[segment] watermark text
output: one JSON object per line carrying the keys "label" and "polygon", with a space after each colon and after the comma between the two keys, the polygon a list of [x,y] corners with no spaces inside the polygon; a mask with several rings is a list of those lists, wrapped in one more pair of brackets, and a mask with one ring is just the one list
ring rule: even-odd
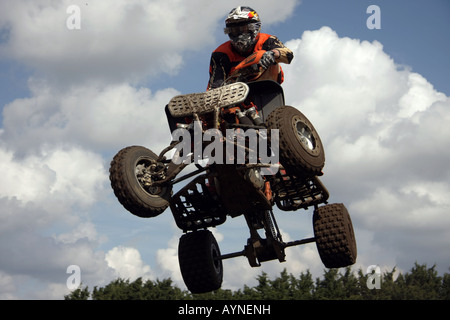
{"label": "watermark text", "polygon": [[367,14],[371,14],[368,18],[366,22],[366,24],[367,28],[371,30],[376,29],[381,29],[381,10],[379,6],[375,5],[371,5],[367,8],[366,12]]}
{"label": "watermark text", "polygon": [[368,276],[366,284],[368,289],[372,290],[375,289],[381,289],[381,270],[379,266],[377,265],[371,265],[367,268],[367,272]]}
{"label": "watermark text", "polygon": [[81,28],[81,10],[79,6],[77,5],[71,5],[67,7],[66,12],[69,15],[66,20],[66,27],[70,30],[80,30]]}
{"label": "watermark text", "polygon": [[77,265],[71,265],[67,267],[66,273],[71,275],[67,278],[66,285],[69,290],[74,290],[78,288],[80,286],[81,282],[81,270],[79,266]]}
{"label": "watermark text", "polygon": [[[189,130],[184,128],[176,129],[172,134],[172,141],[180,142],[175,146],[176,150],[172,160],[176,164],[190,164],[192,161],[197,164],[206,160],[208,165],[213,164],[258,164],[277,165],[279,162],[279,129],[274,129],[270,130],[270,144],[268,137],[269,133],[267,129],[249,129],[245,130],[237,129],[226,129],[225,136],[219,129],[210,129],[203,131],[199,121],[194,121],[191,125]],[[274,174],[271,170],[267,170],[262,174]]]}

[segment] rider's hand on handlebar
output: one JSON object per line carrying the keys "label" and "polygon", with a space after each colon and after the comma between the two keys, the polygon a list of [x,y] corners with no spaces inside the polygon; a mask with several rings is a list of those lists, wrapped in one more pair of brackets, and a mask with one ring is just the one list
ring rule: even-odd
{"label": "rider's hand on handlebar", "polygon": [[272,65],[276,63],[275,58],[275,53],[272,51],[266,51],[262,56],[259,62],[260,65],[265,69],[267,69]]}

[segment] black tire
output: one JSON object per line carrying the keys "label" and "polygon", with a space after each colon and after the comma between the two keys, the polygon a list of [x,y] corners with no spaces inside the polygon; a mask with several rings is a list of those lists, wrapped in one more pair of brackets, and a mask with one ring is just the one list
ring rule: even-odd
{"label": "black tire", "polygon": [[145,218],[154,217],[162,213],[169,205],[169,201],[171,194],[171,187],[157,186],[153,187],[145,186],[141,183],[137,174],[137,169],[143,166],[147,168],[152,164],[156,163],[157,155],[150,150],[140,146],[132,146],[123,149],[118,152],[113,159],[110,166],[110,180],[114,193],[123,207],[133,214],[140,217]]}
{"label": "black tire", "polygon": [[267,118],[266,123],[268,129],[279,129],[279,148],[280,162],[289,174],[306,176],[315,175],[320,175],[325,163],[325,158],[324,149],[320,138],[312,123],[296,108],[289,106],[281,106],[272,111]]}
{"label": "black tire", "polygon": [[329,204],[318,208],[314,211],[313,220],[313,225],[317,248],[321,259],[326,268],[339,268],[351,265],[356,262],[357,252],[356,242],[352,222],[349,213],[343,204]]}
{"label": "black tire", "polygon": [[184,282],[189,290],[195,294],[208,292],[216,290],[221,287],[223,278],[223,265],[220,256],[220,250],[216,240],[212,233],[207,230],[202,230],[184,234],[180,239],[178,250],[179,264],[181,272]]}

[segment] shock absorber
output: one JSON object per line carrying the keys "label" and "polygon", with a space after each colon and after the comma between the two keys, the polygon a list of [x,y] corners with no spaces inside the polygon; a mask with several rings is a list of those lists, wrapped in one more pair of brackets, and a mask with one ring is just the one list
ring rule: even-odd
{"label": "shock absorber", "polygon": [[235,111],[239,121],[239,123],[247,125],[253,125],[253,123],[249,117],[247,117],[247,111],[243,112],[239,109]]}
{"label": "shock absorber", "polygon": [[261,118],[257,112],[255,107],[252,107],[246,110],[247,117],[248,116],[251,120],[252,118],[252,122],[256,125],[258,125],[258,126],[263,124],[263,122]]}

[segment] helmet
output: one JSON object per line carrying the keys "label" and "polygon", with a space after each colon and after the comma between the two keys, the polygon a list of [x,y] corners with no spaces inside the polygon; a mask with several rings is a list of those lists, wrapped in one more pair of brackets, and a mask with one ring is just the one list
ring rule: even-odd
{"label": "helmet", "polygon": [[261,22],[258,14],[252,8],[244,6],[240,6],[230,11],[225,21],[226,26],[224,32],[229,36],[231,43],[238,53],[244,55],[250,52],[253,47],[256,43],[261,27]]}
{"label": "helmet", "polygon": [[251,23],[255,23],[260,22],[259,16],[254,9],[251,8],[246,6],[239,6],[239,7],[232,9],[228,15],[225,21],[226,25],[231,24],[243,22]]}

